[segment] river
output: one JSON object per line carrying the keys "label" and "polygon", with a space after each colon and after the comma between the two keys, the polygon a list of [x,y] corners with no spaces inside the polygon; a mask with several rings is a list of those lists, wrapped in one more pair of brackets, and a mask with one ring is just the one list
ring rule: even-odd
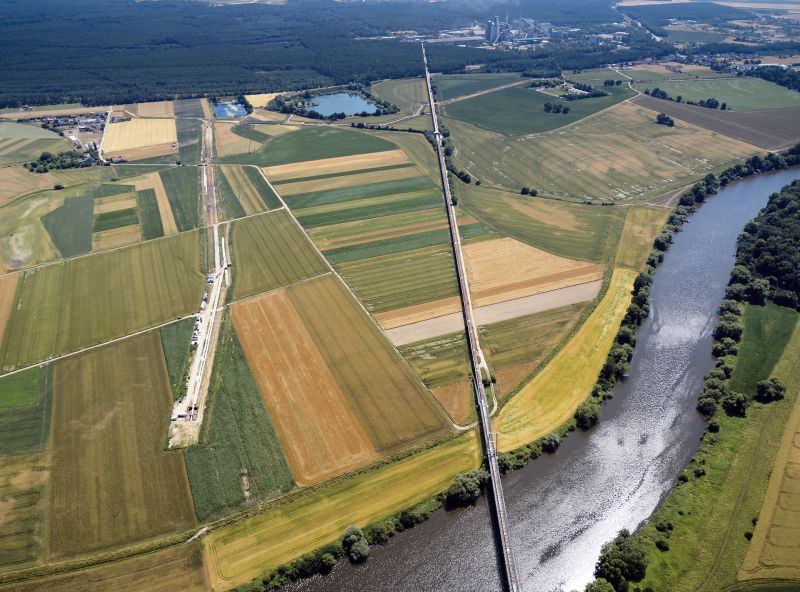
{"label": "river", "polygon": [[[634,530],[647,519],[695,453],[705,426],[694,408],[705,375],[713,366],[710,335],[716,322],[716,313],[734,262],[736,237],[746,223],[766,204],[769,195],[800,176],[796,169],[752,177],[726,187],[699,209],[676,237],[651,286],[652,313],[640,328],[629,377],[615,388],[615,397],[603,406],[601,423],[588,433],[572,433],[555,454],[542,457],[503,479],[515,557],[523,590],[530,592],[582,590],[591,577],[601,546],[623,528]],[[490,519],[485,497],[474,508],[452,512],[439,511],[428,521],[395,537],[383,547],[374,547],[367,564],[353,567],[341,561],[330,575],[299,582],[289,589],[307,592],[360,591],[381,592],[489,591],[502,589]]]}

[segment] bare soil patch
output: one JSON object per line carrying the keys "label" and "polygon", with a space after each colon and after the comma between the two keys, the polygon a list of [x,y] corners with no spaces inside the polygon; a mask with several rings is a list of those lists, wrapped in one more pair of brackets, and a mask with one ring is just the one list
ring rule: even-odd
{"label": "bare soil patch", "polygon": [[500,238],[464,245],[465,262],[475,306],[483,306],[596,280],[602,276],[604,265],[595,264],[563,258],[530,246],[511,238]]}
{"label": "bare soil patch", "polygon": [[724,111],[688,105],[655,98],[645,95],[640,95],[629,100],[633,103],[657,112],[662,112],[672,117],[709,130],[724,135],[746,142],[767,150],[779,150],[790,146],[800,141],[800,108],[788,108],[746,112]]}
{"label": "bare soil patch", "polygon": [[314,340],[283,288],[233,305],[232,317],[254,376],[267,406],[296,481],[301,485],[311,484],[372,461],[379,456],[316,345]]}

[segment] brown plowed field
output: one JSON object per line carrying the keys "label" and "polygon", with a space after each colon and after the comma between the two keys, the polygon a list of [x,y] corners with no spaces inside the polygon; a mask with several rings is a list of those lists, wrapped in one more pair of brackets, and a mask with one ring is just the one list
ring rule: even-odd
{"label": "brown plowed field", "polygon": [[287,289],[280,289],[233,305],[232,318],[257,383],[267,406],[296,481],[301,486],[326,479],[376,459],[378,454],[353,411],[287,294]]}
{"label": "brown plowed field", "polygon": [[352,171],[408,163],[409,159],[403,150],[398,149],[387,151],[357,155],[307,161],[268,167],[263,169],[271,181],[277,181],[308,176],[338,173],[346,173]]}
{"label": "brown plowed field", "polygon": [[501,238],[464,245],[464,252],[467,272],[474,304],[479,307],[596,280],[602,277],[604,266],[563,258],[530,246],[511,238]]}
{"label": "brown plowed field", "polygon": [[654,111],[664,113],[672,117],[751,144],[769,150],[776,150],[786,148],[800,141],[800,108],[789,108],[747,112],[723,111],[658,99],[645,95],[640,95],[629,100],[631,102]]}

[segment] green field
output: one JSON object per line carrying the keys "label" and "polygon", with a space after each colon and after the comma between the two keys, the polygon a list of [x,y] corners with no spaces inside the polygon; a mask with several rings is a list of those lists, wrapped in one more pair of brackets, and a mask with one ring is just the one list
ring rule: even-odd
{"label": "green field", "polygon": [[569,70],[562,71],[562,75],[570,81],[575,82],[589,84],[595,87],[605,89],[602,85],[605,80],[622,81],[625,85],[628,79],[621,74],[609,68],[598,68],[594,69],[583,70],[576,72]]}
{"label": "green field", "polygon": [[442,100],[468,95],[473,93],[514,82],[520,79],[519,74],[509,73],[491,73],[489,74],[459,74],[435,76],[432,81],[438,90],[437,99]]}
{"label": "green field", "polygon": [[201,141],[202,125],[201,121],[194,119],[179,119],[176,119],[176,128],[179,151],[179,158],[183,164],[199,163],[201,156],[200,154],[202,145]]}
{"label": "green field", "polygon": [[0,379],[0,458],[12,455],[40,452],[48,437],[51,399],[52,395],[52,372],[49,366],[34,368]]}
{"label": "green field", "polygon": [[236,272],[234,290],[235,298],[240,299],[327,272],[328,267],[286,211],[278,211],[274,213],[256,216],[235,222],[233,226],[233,260]]}
{"label": "green field", "polygon": [[127,209],[101,213],[94,217],[94,223],[93,232],[99,232],[132,225],[140,223],[136,207]]}
{"label": "green field", "polygon": [[363,199],[415,192],[434,187],[428,176],[419,176],[410,178],[394,180],[329,190],[317,191],[286,196],[283,198],[292,209],[299,209]]}
{"label": "green field", "polygon": [[442,245],[419,250],[371,258],[336,266],[339,272],[361,301],[370,312],[377,313],[458,295],[452,251],[448,245]]}
{"label": "green field", "polygon": [[[795,311],[770,304],[765,307],[748,305],[743,316],[745,330],[736,360],[731,386],[744,389],[752,387],[756,381],[774,374],[789,386],[786,399],[765,405],[752,403],[745,419],[727,416],[721,411],[715,416],[720,425],[719,433],[703,440],[688,471],[689,481],[673,489],[637,536],[648,545],[649,565],[642,587],[680,592],[700,589],[721,590],[737,583],[737,574],[750,544],[743,533],[754,530],[752,519],[758,516],[773,467],[773,461],[798,392],[797,360],[800,353],[800,333],[797,329],[798,315]],[[660,552],[651,544],[663,536],[654,529],[657,522],[672,522],[674,529],[669,534],[669,552]],[[692,468],[701,464],[706,474],[699,478],[692,476]]]}
{"label": "green field", "polygon": [[514,238],[535,247],[563,257],[600,263],[608,260],[619,238],[623,211],[619,208],[587,205],[521,197],[508,193],[482,187],[465,186],[460,189],[462,207],[494,231]]}
{"label": "green field", "polygon": [[199,223],[200,195],[200,180],[198,167],[181,167],[164,170],[160,174],[179,232],[197,228]]}
{"label": "green field", "polygon": [[537,189],[541,195],[584,200],[597,199],[620,201],[637,201],[654,197],[690,184],[707,174],[739,162],[756,152],[755,147],[693,126],[679,125],[671,128],[655,124],[655,114],[651,111],[623,102],[571,125],[567,130],[556,130],[531,136],[510,138],[448,117],[445,123],[452,133],[457,150],[454,160],[457,166],[466,170],[485,185],[505,186],[518,191],[525,186]]}
{"label": "green field", "polygon": [[427,387],[433,388],[470,380],[471,372],[465,334],[462,332],[445,335],[399,347],[399,352],[408,362]]}
{"label": "green field", "polygon": [[408,78],[410,79],[388,80],[372,83],[370,90],[373,95],[382,100],[388,101],[399,107],[401,111],[408,111],[412,109],[416,103],[426,103],[427,99],[424,78]]}
{"label": "green field", "polygon": [[189,487],[181,451],[167,452],[164,447],[172,400],[158,332],[152,331],[111,345],[59,361],[54,371],[52,450],[52,485],[48,497],[47,546],[50,558],[71,557],[82,553],[106,549],[158,535],[190,528],[194,523]]}
{"label": "green field", "polygon": [[156,197],[154,189],[146,189],[137,192],[137,199],[143,240],[147,240],[164,236],[164,232]]}
{"label": "green field", "polygon": [[73,147],[70,142],[50,131],[37,126],[10,122],[0,122],[0,166],[37,160],[42,152],[56,153],[69,150]]}
{"label": "green field", "polygon": [[425,210],[441,205],[442,199],[441,190],[435,189],[377,198],[350,201],[341,203],[302,209],[295,211],[296,217],[305,228],[312,228],[371,218],[376,218],[409,212]]}
{"label": "green field", "polygon": [[53,242],[63,257],[72,257],[92,251],[92,236],[94,220],[93,215],[93,197],[91,193],[66,198],[61,206],[44,215],[41,219]]}
{"label": "green field", "polygon": [[[261,395],[249,369],[244,353],[231,324],[226,322],[223,328],[210,387],[210,404],[204,423],[200,444],[184,451],[197,516],[201,521],[230,511],[248,502],[253,503],[292,488],[294,481]],[[244,493],[243,476],[247,481],[247,498]]]}
{"label": "green field", "polygon": [[674,98],[682,96],[684,101],[698,101],[710,98],[716,98],[721,103],[726,102],[728,108],[737,111],[748,111],[795,107],[800,107],[800,93],[791,90],[761,79],[749,77],[742,77],[733,79],[677,81],[671,81],[643,86],[642,90],[658,87]]}
{"label": "green field", "polygon": [[216,168],[216,178],[217,198],[223,214],[223,218],[227,220],[244,217],[247,213],[232,188],[227,178],[220,167]]}
{"label": "green field", "polygon": [[337,157],[395,149],[392,143],[369,134],[350,130],[327,127],[306,127],[300,130],[272,138],[257,151],[251,154],[240,154],[219,159],[221,163],[236,164],[254,164],[260,166],[270,166],[295,162]]}
{"label": "green field", "polygon": [[19,283],[14,307],[0,351],[0,360],[4,371],[38,362],[162,323],[198,309],[205,278],[199,271],[197,233],[184,233],[168,239],[144,243],[131,247],[70,260],[25,273]]}
{"label": "green field", "polygon": [[159,331],[170,383],[173,394],[176,398],[184,393],[190,358],[190,342],[194,327],[194,321],[191,317],[162,327]]}
{"label": "green field", "polygon": [[265,180],[263,176],[258,169],[251,167],[244,167],[244,173],[252,185],[256,190],[268,209],[277,209],[283,206],[282,202],[275,192]]}
{"label": "green field", "polygon": [[135,186],[122,184],[100,184],[95,188],[94,195],[95,198],[99,198],[130,193],[135,191]]}
{"label": "green field", "polygon": [[[617,87],[604,88],[609,96],[569,101],[562,100],[523,85],[443,106],[443,114],[472,124],[484,129],[510,136],[514,136],[538,133],[555,129],[574,122],[617,103],[636,94],[625,85]],[[542,106],[546,103],[557,103],[570,107],[569,114],[544,113]]]}

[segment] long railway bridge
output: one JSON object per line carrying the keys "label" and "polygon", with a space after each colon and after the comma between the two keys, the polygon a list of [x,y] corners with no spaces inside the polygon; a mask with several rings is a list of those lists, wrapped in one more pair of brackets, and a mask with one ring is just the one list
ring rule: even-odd
{"label": "long railway bridge", "polygon": [[451,241],[454,253],[457,278],[473,380],[480,420],[480,427],[485,455],[490,474],[491,492],[491,505],[493,509],[496,536],[500,552],[505,584],[509,592],[518,592],[520,588],[512,551],[504,496],[497,459],[497,453],[492,436],[487,398],[482,380],[481,369],[484,359],[480,351],[477,328],[475,324],[461,247],[461,242],[448,179],[443,149],[442,137],[438,125],[438,118],[434,101],[424,44],[422,49],[428,98],[433,123],[436,148],[445,200]]}

